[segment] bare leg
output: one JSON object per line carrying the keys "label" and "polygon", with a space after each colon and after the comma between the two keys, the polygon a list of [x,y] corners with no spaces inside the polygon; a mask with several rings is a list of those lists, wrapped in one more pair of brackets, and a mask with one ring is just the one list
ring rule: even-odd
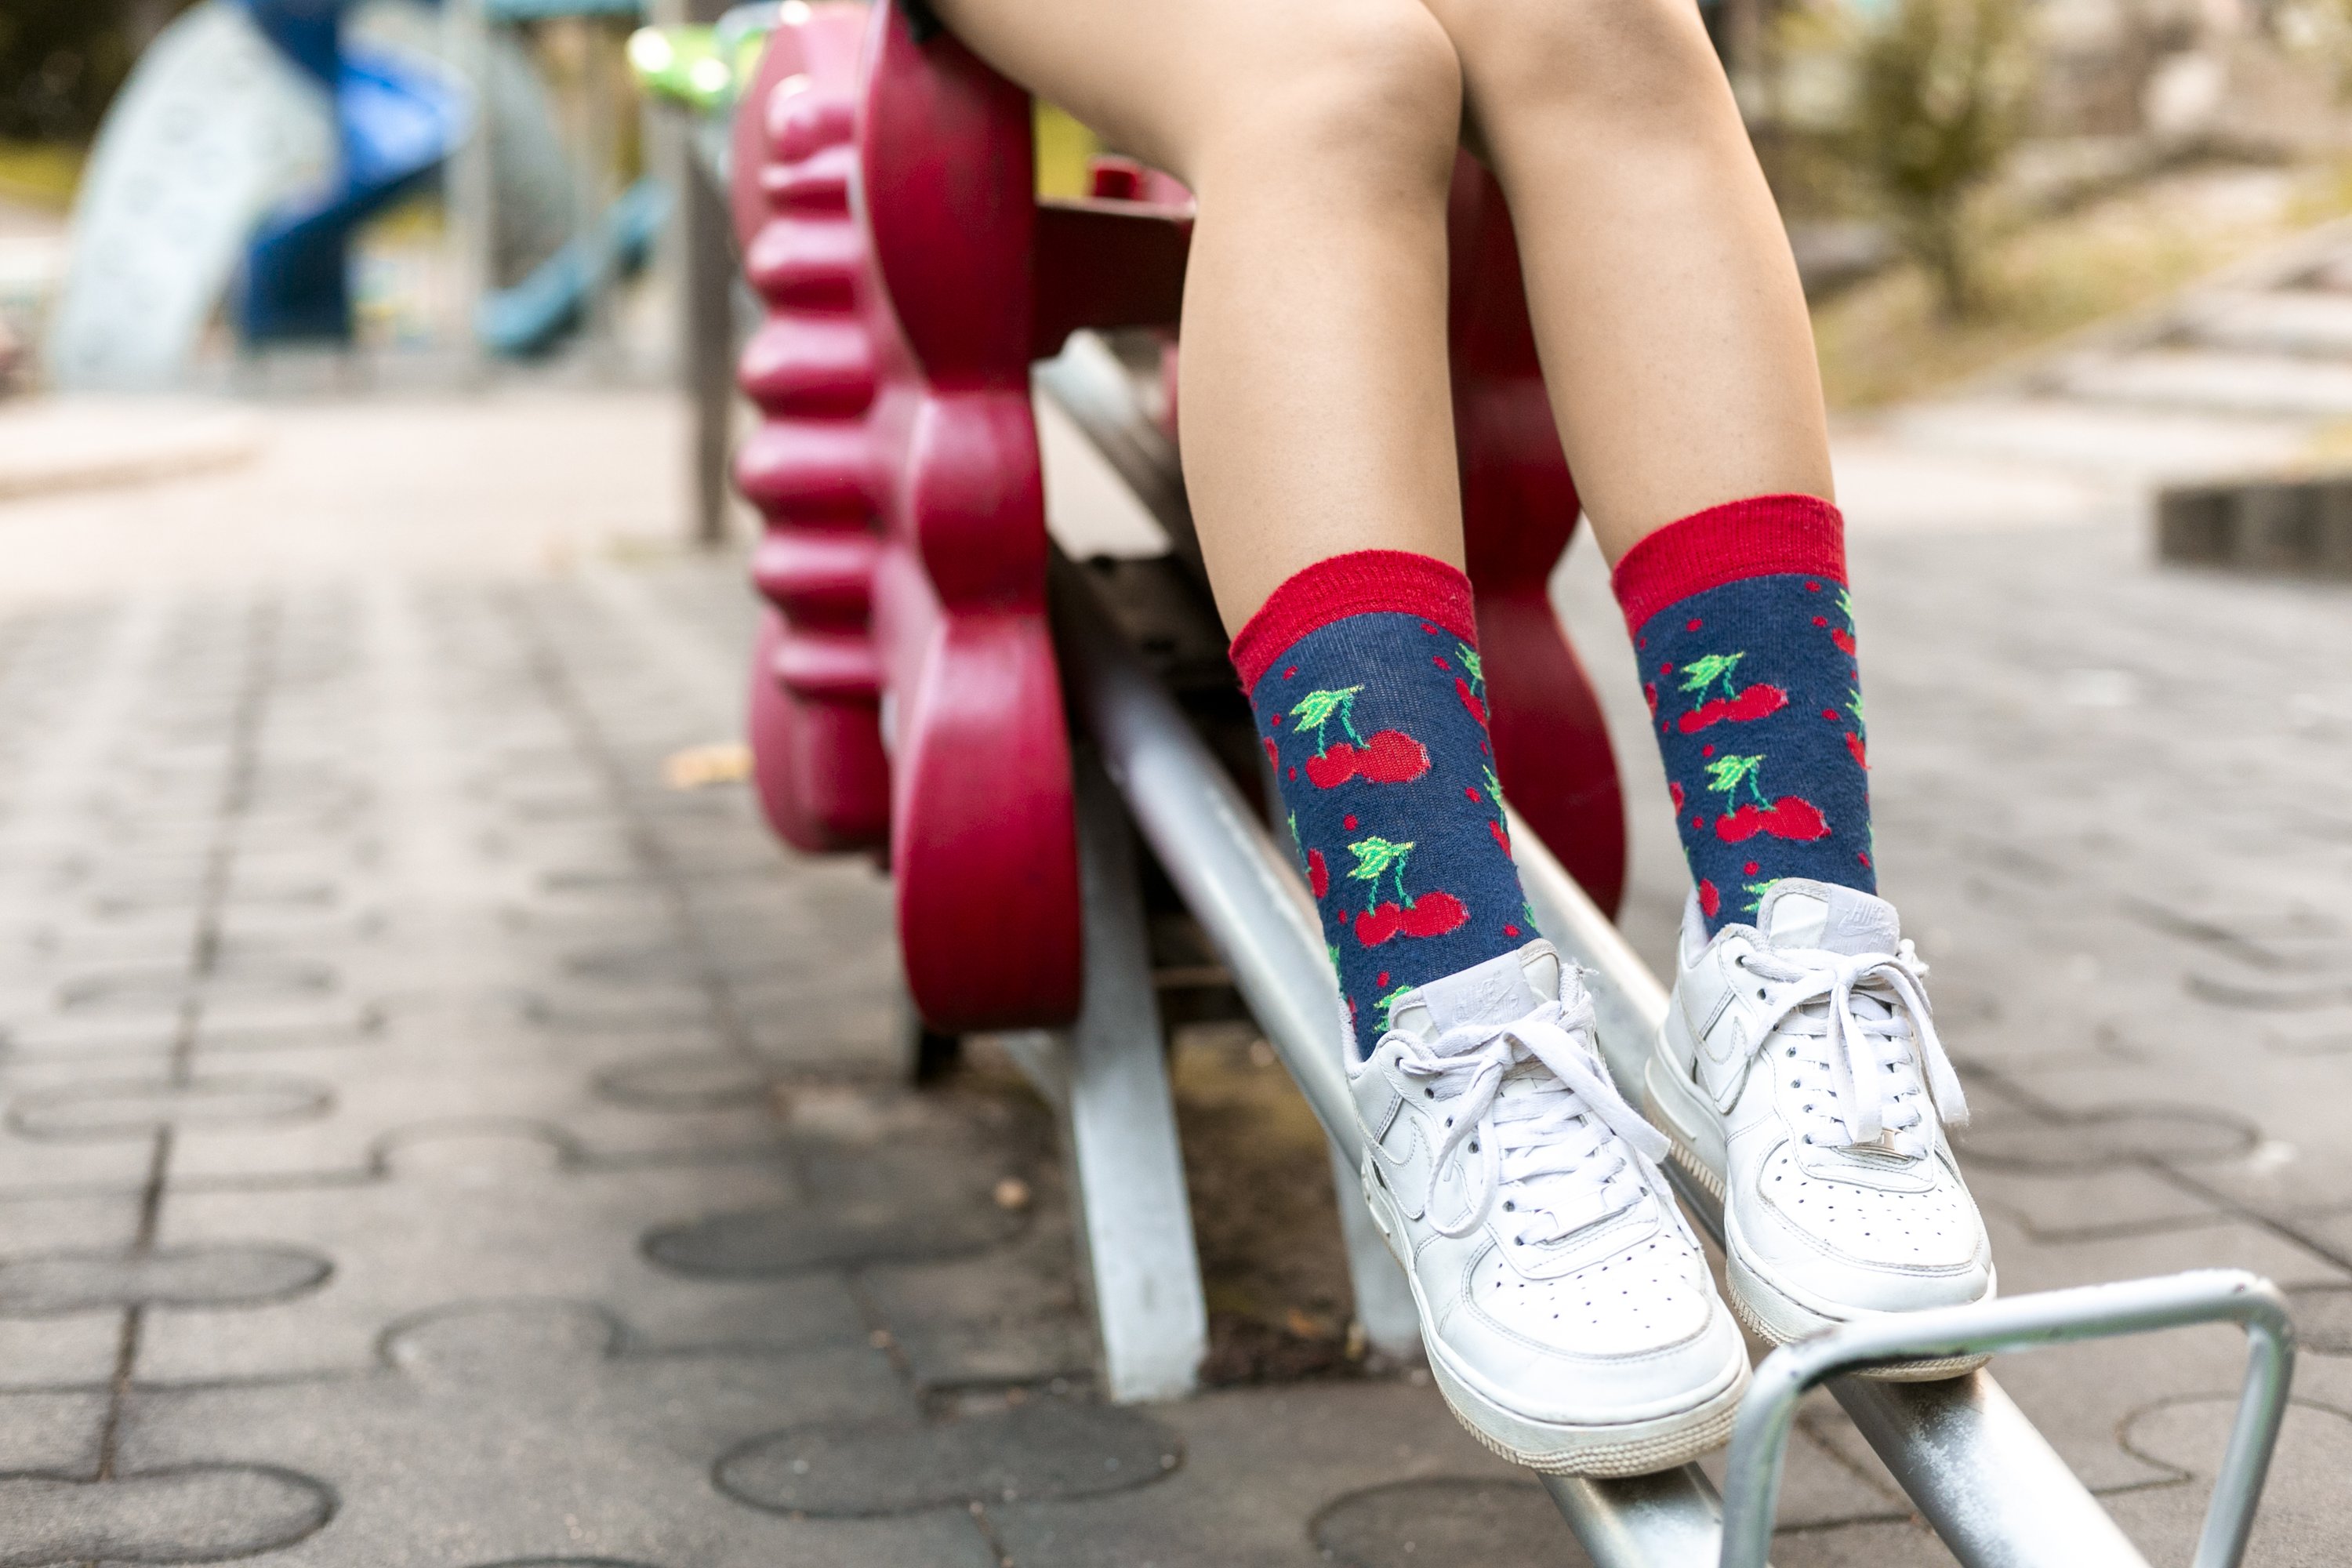
{"label": "bare leg", "polygon": [[1185,472],[1220,608],[1236,629],[1286,577],[1328,555],[1374,547],[1412,551],[1461,564],[1460,512],[1446,366],[1444,204],[1461,113],[1459,64],[1442,27],[1418,0],[940,0],[938,9],[960,38],[1004,73],[1078,116],[1118,145],[1186,180],[1200,200],[1184,306],[1181,413]]}
{"label": "bare leg", "polygon": [[1512,208],[1545,372],[1572,468],[1601,547],[1612,562],[1649,531],[1715,504],[1766,493],[1833,497],[1818,372],[1803,297],[1787,241],[1727,82],[1690,0],[1426,0],[1458,48],[1469,105]]}

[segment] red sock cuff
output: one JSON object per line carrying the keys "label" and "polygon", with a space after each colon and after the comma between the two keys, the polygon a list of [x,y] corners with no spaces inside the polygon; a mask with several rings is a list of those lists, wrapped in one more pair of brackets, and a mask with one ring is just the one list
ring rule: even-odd
{"label": "red sock cuff", "polygon": [[1843,517],[1834,504],[1808,495],[1782,494],[1750,498],[1707,509],[1661,528],[1638,542],[1616,565],[1612,583],[1630,630],[1636,636],[1654,615],[1689,596],[1733,582],[1769,574],[1805,574],[1846,584]]}
{"label": "red sock cuff", "polygon": [[1414,616],[1475,646],[1476,634],[1471,584],[1464,573],[1433,557],[1407,552],[1370,549],[1331,557],[1303,569],[1280,584],[1234,637],[1229,653],[1245,690],[1254,690],[1269,668],[1302,637],[1341,618],[1370,613],[1392,613]]}

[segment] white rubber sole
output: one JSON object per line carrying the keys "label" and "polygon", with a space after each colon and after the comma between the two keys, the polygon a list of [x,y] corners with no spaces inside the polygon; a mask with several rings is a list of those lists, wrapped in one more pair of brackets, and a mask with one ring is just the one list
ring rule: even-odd
{"label": "white rubber sole", "polygon": [[1636,1421],[1592,1425],[1546,1422],[1507,1408],[1481,1392],[1452,1364],[1452,1355],[1432,1331],[1430,1309],[1402,1243],[1402,1222],[1387,1211],[1386,1191],[1366,1173],[1362,1180],[1364,1195],[1375,1223],[1404,1272],[1414,1299],[1430,1369],[1450,1411],[1471,1436],[1501,1458],[1540,1473],[1618,1478],[1648,1474],[1685,1464],[1726,1444],[1751,1377],[1744,1356],[1739,1357],[1721,1387],[1707,1392],[1689,1408]]}
{"label": "white rubber sole", "polygon": [[[1719,1115],[1685,1083],[1681,1073],[1654,1043],[1643,1073],[1644,1113],[1668,1137],[1671,1156],[1726,1208],[1726,1270],[1730,1303],[1738,1318],[1752,1333],[1775,1345],[1790,1343],[1850,1321],[1799,1300],[1752,1265],[1729,1226],[1727,1189],[1723,1173],[1727,1168],[1727,1153]],[[1889,1382],[1933,1382],[1960,1376],[1987,1363],[1989,1353],[1899,1363],[1864,1372],[1858,1375]],[[1979,1300],[1993,1300],[1998,1289],[1996,1273]]]}

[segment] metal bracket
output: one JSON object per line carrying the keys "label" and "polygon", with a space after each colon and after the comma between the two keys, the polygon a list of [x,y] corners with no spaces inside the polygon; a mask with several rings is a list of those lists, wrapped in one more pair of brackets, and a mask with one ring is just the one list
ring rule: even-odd
{"label": "metal bracket", "polygon": [[1085,968],[1080,1014],[1068,1031],[1023,1031],[999,1038],[1056,1111],[1072,1194],[1081,1268],[1097,1326],[1107,1394],[1117,1404],[1174,1399],[1193,1392],[1207,1345],[1207,1318],[1151,973],[1132,839],[1124,812],[1091,747],[1078,746],[1073,760],[1084,914]]}
{"label": "metal bracket", "polygon": [[2170,1276],[2043,1292],[1963,1307],[1891,1315],[1849,1324],[1774,1351],[1759,1368],[1734,1427],[1725,1488],[1720,1568],[1765,1568],[1787,1443],[1799,1401],[1808,1390],[1833,1376],[1902,1361],[2026,1349],[2210,1321],[2236,1321],[2249,1341],[2248,1367],[2237,1415],[2200,1537],[2193,1568],[2235,1568],[2244,1550],[2284,1412],[2294,1358],[2294,1333],[2282,1295],[2271,1282],[2241,1269],[2206,1269]]}

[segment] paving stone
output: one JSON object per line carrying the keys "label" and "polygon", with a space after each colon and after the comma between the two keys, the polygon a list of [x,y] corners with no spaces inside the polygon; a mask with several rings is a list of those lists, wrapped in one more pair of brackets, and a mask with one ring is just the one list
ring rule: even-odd
{"label": "paving stone", "polygon": [[719,1462],[715,1478],[722,1491],[755,1508],[814,1517],[860,1518],[916,1512],[953,1505],[992,1505],[1092,1497],[1153,1484],[1181,1463],[1182,1442],[1172,1429],[1137,1409],[1034,1398],[990,1414],[941,1421],[812,1426],[765,1435],[728,1453]]}
{"label": "paving stone", "polygon": [[122,1474],[94,1481],[26,1476],[0,1476],[0,1566],[31,1568],[91,1560],[124,1563],[201,1563],[249,1556],[287,1547],[319,1531],[334,1510],[335,1497],[325,1486],[305,1475],[257,1467],[198,1465],[146,1474]]}
{"label": "paving stone", "polygon": [[[2257,1568],[2288,1564],[2329,1564],[2343,1561],[2343,1478],[2352,1468],[2352,1415],[2299,1398],[2290,1406],[2273,1460],[2272,1476],[2244,1562]],[[2124,1447],[2179,1480],[2112,1500],[2118,1522],[2154,1557],[2197,1534],[2236,1405],[2234,1397],[2218,1396],[2151,1405],[2132,1415],[2121,1431]]]}
{"label": "paving stone", "polygon": [[170,1193],[164,1202],[158,1241],[164,1251],[226,1246],[256,1235],[333,1262],[332,1275],[310,1290],[226,1313],[159,1302],[142,1326],[142,1378],[179,1382],[364,1369],[387,1326],[452,1301],[530,1297],[594,1300],[626,1319],[646,1344],[787,1346],[862,1342],[866,1331],[840,1281],[825,1274],[786,1279],[683,1279],[652,1261],[646,1238],[685,1215],[796,1192],[791,1174],[772,1159],[693,1163],[582,1163],[540,1131],[503,1124],[420,1129],[390,1148],[382,1177],[354,1183]]}
{"label": "paving stone", "polygon": [[388,1334],[383,1369],[366,1376],[135,1393],[123,1425],[122,1462],[136,1471],[194,1463],[276,1466],[316,1476],[333,1488],[339,1505],[325,1529],[270,1558],[287,1568],[383,1561],[445,1568],[551,1557],[751,1568],[785,1563],[814,1568],[869,1568],[880,1563],[992,1568],[997,1560],[966,1512],[954,1509],[898,1521],[803,1521],[740,1505],[712,1488],[709,1469],[718,1456],[779,1427],[908,1418],[914,1411],[882,1355],[864,1347],[818,1353],[643,1353],[627,1351],[625,1327],[591,1305],[539,1302],[437,1310]]}
{"label": "paving stone", "polygon": [[93,1478],[100,1468],[101,1439],[110,1401],[101,1386],[88,1389],[0,1392],[0,1475],[33,1474]]}
{"label": "paving stone", "polygon": [[135,1193],[117,1196],[72,1198],[16,1198],[0,1201],[0,1386],[70,1385],[103,1386],[113,1375],[121,1344],[121,1319],[118,1310],[75,1318],[57,1317],[55,1305],[16,1296],[14,1288],[31,1275],[46,1273],[47,1261],[79,1248],[129,1249],[136,1240],[141,1215]]}
{"label": "paving stone", "polygon": [[1310,1522],[1311,1542],[1336,1568],[1414,1568],[1429,1563],[1475,1561],[1490,1568],[1580,1568],[1591,1561],[1566,1533],[1559,1510],[1541,1486],[1531,1480],[1426,1479],[1376,1487],[1336,1500]]}
{"label": "paving stone", "polygon": [[285,1246],[219,1246],[118,1252],[82,1251],[18,1254],[0,1258],[0,1315],[39,1317],[140,1306],[221,1307],[270,1300],[296,1295],[322,1282],[333,1267],[324,1256]]}
{"label": "paving stone", "polygon": [[2126,1164],[2085,1171],[2018,1171],[1977,1160],[1971,1136],[1960,1144],[1970,1188],[1981,1207],[2002,1212],[2040,1242],[2058,1242],[2127,1232],[2168,1229],[2228,1221],[2233,1215],[2215,1201],[2184,1190],[2143,1164]]}
{"label": "paving stone", "polygon": [[1024,1222],[997,1206],[982,1192],[945,1205],[919,1194],[880,1194],[861,1203],[778,1206],[722,1215],[658,1230],[646,1237],[646,1255],[663,1268],[689,1278],[749,1279],[779,1278],[812,1270],[938,1258],[983,1251],[1017,1235]]}
{"label": "paving stone", "polygon": [[[236,1137],[182,1134],[174,1151],[174,1173],[184,1182],[213,1184],[317,1176],[346,1178],[367,1173],[405,1130],[442,1124],[503,1121],[552,1128],[559,1142],[585,1152],[616,1158],[773,1148],[780,1130],[766,1102],[755,1093],[703,1104],[656,1107],[617,1100],[596,1089],[597,1072],[665,1052],[636,1036],[561,1037],[485,1026],[436,1031],[426,1016],[411,1015],[366,1048],[338,1052],[306,1051],[285,1058],[330,1089],[329,1111],[308,1119],[245,1127]],[[235,1052],[231,1064],[265,1059],[257,1052]]]}
{"label": "paving stone", "polygon": [[332,1090],[316,1080],[286,1075],[247,1073],[210,1075],[177,1081],[163,1077],[103,1079],[30,1091],[14,1097],[7,1111],[7,1129],[17,1136],[41,1142],[145,1141],[164,1129],[194,1131],[263,1128],[324,1116],[332,1106]]}

